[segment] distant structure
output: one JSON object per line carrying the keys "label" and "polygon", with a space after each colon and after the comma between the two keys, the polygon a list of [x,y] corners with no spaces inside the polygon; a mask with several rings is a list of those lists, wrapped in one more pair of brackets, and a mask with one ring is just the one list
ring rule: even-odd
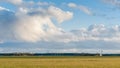
{"label": "distant structure", "polygon": [[100,56],[104,56],[102,54],[103,50],[100,50]]}

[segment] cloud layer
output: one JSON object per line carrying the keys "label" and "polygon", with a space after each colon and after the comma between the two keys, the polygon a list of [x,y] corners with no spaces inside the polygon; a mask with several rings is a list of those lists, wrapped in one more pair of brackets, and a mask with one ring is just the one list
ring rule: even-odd
{"label": "cloud layer", "polygon": [[[101,24],[99,25],[92,25],[87,28],[81,28],[77,30],[72,30],[69,32],[67,32],[63,30],[61,30],[61,28],[55,26],[53,22],[53,18],[54,20],[55,18],[58,23],[62,23],[64,21],[71,19],[73,17],[73,13],[69,11],[65,11],[57,7],[53,6],[49,6],[45,9],[41,7],[40,9],[32,8],[27,8],[26,6],[18,8],[20,9],[17,10],[19,11],[13,12],[8,9],[1,7],[0,8],[0,31],[1,29],[0,36],[0,40],[5,41],[17,41],[32,42],[47,41],[64,42],[76,42],[88,40],[92,40],[99,41],[99,40],[106,41],[111,41],[118,42],[120,41],[119,36],[120,38],[120,26],[118,25],[116,25],[112,27],[107,27]],[[78,6],[70,2],[69,6],[72,7],[76,7]]]}

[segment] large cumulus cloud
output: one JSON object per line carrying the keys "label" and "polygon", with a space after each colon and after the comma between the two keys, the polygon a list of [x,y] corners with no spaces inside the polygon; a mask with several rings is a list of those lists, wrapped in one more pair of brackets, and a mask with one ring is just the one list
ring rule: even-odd
{"label": "large cumulus cloud", "polygon": [[[21,8],[21,6],[16,10],[18,11],[13,12],[10,10],[3,7],[0,8],[0,26],[1,30],[0,35],[0,40],[7,41],[12,41],[33,42],[37,42],[42,40],[43,41],[55,41],[56,39],[57,37],[59,40],[59,36],[63,35],[63,32],[59,29],[61,28],[56,27],[53,23],[52,19],[56,19],[58,21],[56,22],[61,22],[71,19],[73,15],[73,13],[68,11],[64,11],[61,9],[57,7],[53,6],[49,6],[45,9],[41,7],[42,8],[29,8],[26,6],[22,6]],[[56,35],[56,38],[55,37]]]}

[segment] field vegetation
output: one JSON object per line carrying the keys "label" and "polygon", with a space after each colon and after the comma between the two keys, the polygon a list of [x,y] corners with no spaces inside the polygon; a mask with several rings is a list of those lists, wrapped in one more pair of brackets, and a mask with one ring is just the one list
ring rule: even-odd
{"label": "field vegetation", "polygon": [[0,57],[0,68],[120,68],[120,57],[90,57],[86,56],[88,57],[82,56],[84,57],[74,56],[58,56],[56,57],[50,56],[34,57],[36,56],[32,57],[29,56],[25,57],[21,57],[17,56],[19,57],[15,57],[11,56],[13,57]]}

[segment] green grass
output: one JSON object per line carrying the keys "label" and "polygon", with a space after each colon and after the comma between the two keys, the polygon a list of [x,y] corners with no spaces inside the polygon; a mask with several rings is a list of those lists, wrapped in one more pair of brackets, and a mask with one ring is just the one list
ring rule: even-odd
{"label": "green grass", "polygon": [[48,56],[39,57],[35,56],[37,57],[0,57],[0,68],[120,68],[120,57],[83,57],[85,56],[81,57],[67,56],[66,57],[64,56],[57,56],[59,57],[51,56],[46,57]]}

